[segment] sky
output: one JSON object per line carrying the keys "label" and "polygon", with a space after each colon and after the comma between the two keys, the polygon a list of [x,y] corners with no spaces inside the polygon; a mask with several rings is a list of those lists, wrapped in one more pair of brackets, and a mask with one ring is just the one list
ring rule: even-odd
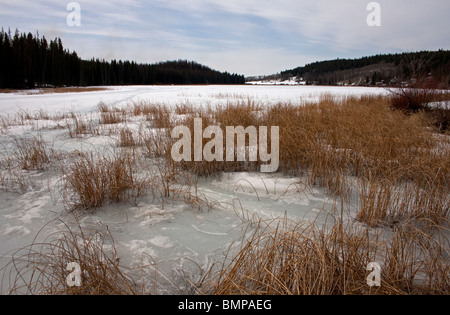
{"label": "sky", "polygon": [[[0,26],[6,30],[37,33],[49,39],[61,38],[65,49],[77,52],[82,59],[98,58],[108,60],[117,59],[148,63],[182,59],[195,61],[220,71],[243,74],[247,76],[272,74],[316,61],[344,58],[356,58],[383,53],[398,53],[423,50],[450,49],[450,0],[378,0],[380,11],[368,11],[369,0],[326,1],[322,0],[152,0],[78,0],[80,11],[66,10],[70,0],[0,0]],[[381,26],[369,26],[367,20],[370,14],[380,16]],[[80,27],[67,22],[67,16],[79,12]]]}

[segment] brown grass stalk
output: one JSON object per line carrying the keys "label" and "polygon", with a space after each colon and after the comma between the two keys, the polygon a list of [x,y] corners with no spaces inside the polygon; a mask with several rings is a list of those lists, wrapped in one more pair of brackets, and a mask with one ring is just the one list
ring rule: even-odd
{"label": "brown grass stalk", "polygon": [[[110,234],[105,235],[98,232],[89,235],[84,232],[80,225],[74,229],[64,222],[58,222],[64,224],[65,230],[48,236],[41,242],[35,241],[30,245],[13,252],[11,262],[2,268],[2,283],[8,285],[8,294],[29,295],[134,295],[142,293],[134,281],[126,275],[119,264],[120,260],[115,247],[114,242]],[[80,286],[70,286],[67,280],[72,270],[66,268],[72,263],[78,263],[81,269],[81,281]]]}
{"label": "brown grass stalk", "polygon": [[[436,242],[437,235],[427,236],[413,226],[405,226],[400,229],[396,229],[393,237],[387,238],[382,235],[370,236],[369,230],[361,229],[354,226],[344,226],[339,222],[329,229],[317,227],[313,224],[299,224],[284,219],[256,229],[253,235],[234,253],[230,252],[221,268],[216,272],[211,271],[202,283],[201,294],[234,295],[369,295],[448,294],[450,288],[448,278],[450,270],[444,246]],[[369,274],[366,267],[372,262],[378,262],[381,266],[381,287],[369,287],[367,281]]]}

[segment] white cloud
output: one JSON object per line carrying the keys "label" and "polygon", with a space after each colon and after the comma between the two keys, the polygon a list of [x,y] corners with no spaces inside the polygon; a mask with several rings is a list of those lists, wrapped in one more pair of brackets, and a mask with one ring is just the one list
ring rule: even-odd
{"label": "white cloud", "polygon": [[71,28],[66,25],[66,2],[59,0],[20,0],[10,1],[0,0],[0,19],[5,27],[18,28],[22,31],[37,31],[49,38],[57,36],[62,38],[65,46],[87,58],[94,56],[101,58],[135,59],[141,62],[151,62],[177,58],[192,59],[219,69],[248,74],[268,73],[279,71],[323,58],[346,57],[355,57],[383,52],[399,52],[413,50],[450,48],[449,20],[450,2],[440,0],[379,0],[382,10],[382,27],[369,28],[366,23],[368,0],[327,1],[323,0],[308,1],[304,0],[170,0],[99,0],[95,1],[79,0],[82,10],[82,28]]}

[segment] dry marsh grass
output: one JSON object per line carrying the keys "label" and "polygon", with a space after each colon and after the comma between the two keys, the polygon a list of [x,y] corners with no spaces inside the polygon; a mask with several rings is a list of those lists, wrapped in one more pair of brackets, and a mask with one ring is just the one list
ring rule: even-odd
{"label": "dry marsh grass", "polygon": [[[252,236],[245,240],[237,252],[231,249],[218,272],[210,271],[199,286],[201,294],[305,294],[309,295],[384,294],[448,294],[450,290],[450,270],[448,240],[450,197],[450,141],[447,134],[441,134],[427,113],[419,111],[407,114],[392,108],[390,98],[368,96],[335,98],[324,94],[317,103],[261,105],[250,99],[239,99],[224,106],[197,108],[185,103],[173,109],[163,105],[135,103],[122,110],[108,108],[103,104],[98,105],[99,120],[87,120],[72,113],[68,126],[70,138],[75,138],[98,132],[98,124],[114,124],[140,118],[145,120],[137,132],[125,127],[118,129],[119,149],[113,152],[77,153],[74,162],[62,167],[64,202],[68,209],[95,210],[110,203],[134,202],[144,195],[150,195],[164,207],[170,202],[183,202],[195,208],[212,210],[218,205],[197,191],[197,178],[224,172],[258,171],[262,163],[259,158],[257,162],[174,162],[170,155],[174,140],[170,138],[170,130],[177,125],[186,125],[194,135],[194,118],[202,118],[203,132],[207,126],[216,125],[223,129],[227,126],[280,126],[280,173],[296,177],[309,187],[321,186],[342,209],[347,201],[357,206],[351,223],[344,225],[342,218],[336,218],[334,226],[317,226],[313,223],[290,222],[286,219],[267,223],[249,215],[256,228]],[[39,277],[28,285],[14,287],[27,288],[28,292],[43,292],[71,294],[88,294],[92,291],[66,291],[62,282],[48,285],[43,279],[61,278],[62,268],[50,268],[33,269],[32,275]],[[45,144],[36,141],[30,144],[38,151],[35,155],[26,142],[21,145],[29,155],[26,167],[36,169],[45,165]],[[126,293],[136,293],[112,259],[111,272],[116,274],[116,278],[106,270],[102,273]],[[367,264],[375,261],[382,265],[382,287],[367,287]],[[51,250],[74,247],[74,234],[70,233]],[[86,266],[97,263],[95,257],[78,255],[91,249],[76,250],[79,260],[87,259]],[[34,256],[39,254],[34,245],[27,249]],[[92,243],[90,236],[82,236],[86,240],[76,244]],[[115,293],[109,284],[103,294]],[[30,269],[15,266],[15,271],[26,272]],[[53,266],[61,265],[60,261],[52,261]],[[45,252],[41,259],[50,261]],[[96,257],[103,255],[98,247]],[[204,146],[210,139],[203,139]]]}
{"label": "dry marsh grass", "polygon": [[145,180],[139,180],[136,176],[136,156],[126,151],[121,152],[106,153],[80,153],[80,155],[73,164],[63,170],[65,197],[64,195],[65,203],[72,209],[79,208],[87,210],[97,209],[109,202],[115,203],[135,200],[142,194],[145,189]]}
{"label": "dry marsh grass", "polygon": [[[174,126],[172,122],[172,117],[174,113],[178,111],[177,109],[173,110],[169,106],[162,104],[155,104],[142,101],[138,102],[134,102],[130,104],[122,110],[132,116],[138,117],[141,116],[145,117],[147,122],[150,122],[152,127],[158,129],[170,128]],[[186,108],[183,106],[178,106],[175,108]]]}
{"label": "dry marsh grass", "polygon": [[[389,99],[378,97],[347,98],[338,102],[323,96],[318,104],[306,104],[301,107],[285,104],[269,107],[266,114],[255,115],[255,108],[242,106],[239,111],[229,110],[228,121],[244,124],[280,126],[280,170],[285,173],[309,178],[309,185],[324,187],[331,194],[346,201],[351,191],[355,192],[360,203],[356,219],[362,222],[366,228],[361,232],[339,222],[327,230],[311,225],[281,223],[275,228],[260,228],[235,254],[230,256],[218,273],[206,282],[206,292],[220,295],[239,294],[402,294],[448,294],[450,271],[448,241],[448,217],[450,205],[450,153],[447,139],[438,141],[431,123],[423,112],[408,115],[390,108]],[[383,268],[383,282],[380,288],[369,288],[366,283],[366,266],[373,261],[381,261]],[[372,226],[393,229],[394,235],[386,238],[382,235],[370,238]]]}
{"label": "dry marsh grass", "polygon": [[0,168],[0,188],[2,191],[23,193],[27,192],[29,185],[29,179],[27,175],[21,170],[11,165],[11,160],[1,160],[2,164]]}
{"label": "dry marsh grass", "polygon": [[120,135],[119,146],[122,147],[126,147],[135,148],[138,144],[135,139],[135,137],[133,133],[133,131],[128,128],[123,128],[121,129],[120,130]]}
{"label": "dry marsh grass", "polygon": [[[117,253],[114,242],[110,234],[104,235],[99,232],[88,235],[82,229],[79,224],[77,228],[72,228],[63,222],[59,222],[64,225],[64,230],[46,237],[42,242],[35,241],[30,245],[13,252],[11,262],[2,268],[2,283],[8,285],[8,295],[136,295],[140,293],[139,288],[131,278],[125,275],[124,270],[119,266],[120,259]],[[67,280],[72,270],[66,268],[73,262],[79,263],[81,271],[80,277],[81,281],[80,286],[69,286]]]}
{"label": "dry marsh grass", "polygon": [[25,193],[28,189],[30,183],[29,178],[31,173],[36,172],[40,173],[46,171],[51,168],[53,162],[57,157],[57,155],[47,142],[43,138],[41,134],[34,136],[30,135],[22,136],[8,135],[10,147],[4,147],[1,154],[0,179],[0,188],[6,191]]}
{"label": "dry marsh grass", "polygon": [[[359,218],[374,226],[399,217],[418,217],[431,219],[435,223],[442,222],[448,214],[448,195],[450,180],[450,147],[435,137],[435,133],[431,123],[423,113],[405,115],[401,112],[391,110],[389,98],[364,96],[343,98],[337,101],[325,94],[317,104],[306,104],[299,106],[287,103],[264,107],[258,105],[250,101],[238,103],[212,109],[198,111],[184,118],[184,123],[194,135],[194,118],[201,117],[203,128],[212,125],[219,125],[225,135],[225,126],[256,126],[280,126],[280,171],[293,176],[306,177],[309,185],[323,187],[332,195],[348,198],[352,191],[356,190],[361,197],[361,212]],[[253,162],[181,162],[175,164],[180,168],[199,175],[206,175],[230,171],[258,171],[262,161]],[[203,146],[210,140],[203,139]],[[349,182],[349,178],[354,178],[353,182]]]}
{"label": "dry marsh grass", "polygon": [[153,106],[148,109],[147,108],[146,118],[147,116],[147,121],[151,122],[153,127],[159,129],[161,129],[172,128],[174,125],[171,120],[172,112],[167,106],[163,105],[159,106]]}
{"label": "dry marsh grass", "polygon": [[430,226],[436,225],[440,226],[448,223],[450,197],[448,189],[440,186],[436,186],[431,183],[424,187],[419,186],[415,183],[406,183],[394,185],[385,180],[377,181],[364,180],[360,182],[360,187],[358,191],[360,195],[360,207],[357,219],[368,224],[369,226],[390,225],[410,220],[413,220],[420,225],[425,223]]}
{"label": "dry marsh grass", "polygon": [[84,117],[81,115],[72,112],[68,121],[66,125],[67,127],[69,136],[71,139],[82,138],[90,134],[95,134],[95,124],[92,118]]}
{"label": "dry marsh grass", "polygon": [[[396,295],[419,294],[448,294],[450,287],[450,267],[444,253],[449,251],[437,241],[437,236],[425,236],[422,231],[412,226],[395,229],[393,237],[384,240],[382,235],[370,236],[369,231],[352,226],[343,226],[342,221],[327,230],[316,226],[312,223],[300,224],[283,219],[269,224],[260,222],[261,227],[233,254],[229,253],[225,264],[221,266],[217,272],[211,272],[201,283],[200,293],[222,295]],[[367,283],[369,272],[366,267],[374,261],[381,265],[381,287],[369,287]]]}
{"label": "dry marsh grass", "polygon": [[17,162],[20,169],[28,171],[32,170],[36,170],[41,171],[50,163],[51,159],[51,153],[46,142],[43,140],[42,136],[38,136],[34,137],[13,137],[15,144],[15,149],[12,155],[13,160]]}
{"label": "dry marsh grass", "polygon": [[157,158],[164,157],[166,160],[166,162],[172,165],[173,163],[170,156],[172,142],[170,138],[170,134],[169,130],[165,129],[148,129],[140,132],[140,139],[144,146],[144,155],[150,158]]}
{"label": "dry marsh grass", "polygon": [[118,112],[103,112],[101,113],[100,124],[103,124],[108,125],[121,123],[126,121],[124,118],[122,113]]}
{"label": "dry marsh grass", "polygon": [[100,124],[109,125],[122,123],[126,122],[127,114],[126,109],[120,110],[116,108],[110,108],[105,104],[101,102],[98,106],[98,110],[100,113],[100,118],[99,122]]}

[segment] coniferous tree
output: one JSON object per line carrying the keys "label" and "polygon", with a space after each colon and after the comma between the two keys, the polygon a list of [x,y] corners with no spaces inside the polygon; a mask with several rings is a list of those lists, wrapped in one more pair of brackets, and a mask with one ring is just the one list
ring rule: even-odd
{"label": "coniferous tree", "polygon": [[[0,35],[0,69],[5,69],[6,65],[6,55],[5,49],[6,49],[4,44],[5,34],[3,28],[2,29]],[[0,87],[5,85],[5,73],[4,71],[0,71]]]}
{"label": "coniferous tree", "polygon": [[21,35],[17,29],[13,37],[10,31],[6,32],[2,29],[0,36],[0,88],[12,88],[17,89],[50,86],[77,86],[147,84],[245,84],[245,78],[241,75],[218,72],[197,63],[183,60],[163,62],[151,65],[147,64],[138,64],[132,61],[113,60],[109,62],[99,59],[81,60],[76,53],[65,50],[61,38],[56,38],[48,42],[44,35],[41,39],[38,33],[35,37],[30,33]]}

